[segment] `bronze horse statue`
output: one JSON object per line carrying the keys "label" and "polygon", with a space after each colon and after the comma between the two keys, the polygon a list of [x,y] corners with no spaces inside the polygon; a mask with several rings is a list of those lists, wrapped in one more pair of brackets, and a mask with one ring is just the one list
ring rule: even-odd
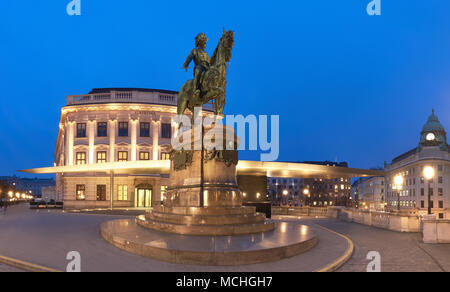
{"label": "bronze horse statue", "polygon": [[224,31],[224,32],[214,53],[211,60],[209,69],[204,74],[200,81],[200,96],[196,100],[194,97],[194,80],[190,80],[185,83],[181,89],[178,96],[178,107],[177,111],[178,115],[183,115],[186,109],[189,109],[194,115],[194,108],[201,107],[212,100],[215,100],[214,107],[214,111],[215,115],[221,115],[223,112],[225,104],[226,88],[227,83],[226,80],[227,66],[231,59],[232,55],[232,51],[234,44],[234,31]]}

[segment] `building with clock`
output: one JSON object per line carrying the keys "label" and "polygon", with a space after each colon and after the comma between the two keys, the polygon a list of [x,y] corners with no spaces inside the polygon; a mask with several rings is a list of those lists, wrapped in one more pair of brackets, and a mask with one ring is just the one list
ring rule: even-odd
{"label": "building with clock", "polygon": [[[386,179],[386,199],[389,210],[405,210],[423,215],[427,214],[428,207],[430,206],[433,214],[440,219],[446,219],[450,218],[450,148],[447,142],[446,132],[434,110],[420,133],[420,140],[418,146],[407,152],[395,158],[390,165],[386,165],[385,169],[387,174]],[[424,174],[424,169],[430,166],[434,171],[434,176],[431,180],[427,180]],[[430,203],[428,203],[428,193],[431,198]]]}

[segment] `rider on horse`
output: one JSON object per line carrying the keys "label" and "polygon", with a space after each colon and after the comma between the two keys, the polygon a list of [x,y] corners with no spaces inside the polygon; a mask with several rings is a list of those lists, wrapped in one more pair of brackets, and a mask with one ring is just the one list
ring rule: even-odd
{"label": "rider on horse", "polygon": [[200,96],[201,90],[200,92],[201,86],[201,79],[206,71],[209,69],[210,64],[210,60],[209,55],[205,52],[206,44],[208,40],[204,33],[199,33],[195,39],[195,48],[191,52],[187,58],[185,62],[183,68],[187,71],[192,60],[193,60],[195,65],[194,72],[194,97],[197,101]]}

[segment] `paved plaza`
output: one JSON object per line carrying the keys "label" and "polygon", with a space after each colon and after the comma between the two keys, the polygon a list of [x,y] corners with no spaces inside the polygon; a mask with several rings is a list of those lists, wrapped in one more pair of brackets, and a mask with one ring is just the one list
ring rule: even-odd
{"label": "paved plaza", "polygon": [[[295,221],[313,228],[319,240],[317,246],[307,253],[291,258],[271,263],[233,267],[216,267],[183,265],[160,262],[127,253],[116,248],[104,241],[99,233],[100,224],[109,220],[130,218],[125,216],[112,216],[63,213],[62,211],[30,211],[26,205],[11,207],[6,215],[0,214],[0,229],[2,233],[0,240],[0,255],[22,260],[47,267],[65,271],[67,265],[66,254],[71,251],[78,251],[81,255],[81,271],[116,271],[120,272],[133,271],[162,271],[195,272],[207,271],[252,272],[315,271],[335,261],[343,255],[348,248],[348,243],[344,238],[320,227],[322,226],[350,237],[356,247],[353,257],[338,271],[365,271],[368,263],[366,256],[369,251],[378,251],[381,255],[382,271],[450,271],[450,245],[427,245],[420,242],[421,238],[420,234],[410,234],[398,233],[330,219],[323,219],[275,217],[276,220]],[[0,264],[0,271],[14,271],[14,269]]]}
{"label": "paved plaza", "polygon": [[0,264],[0,272],[24,272],[20,270],[10,266],[2,264]]}

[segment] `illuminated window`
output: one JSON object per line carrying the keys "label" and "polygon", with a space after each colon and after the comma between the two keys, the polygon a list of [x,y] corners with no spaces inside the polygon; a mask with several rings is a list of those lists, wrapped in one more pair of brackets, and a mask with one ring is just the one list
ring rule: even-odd
{"label": "illuminated window", "polygon": [[97,201],[106,201],[106,185],[97,185]]}
{"label": "illuminated window", "polygon": [[150,123],[140,123],[140,136],[143,137],[150,137]]}
{"label": "illuminated window", "polygon": [[85,185],[76,185],[76,200],[85,200]]}
{"label": "illuminated window", "polygon": [[126,185],[118,185],[118,201],[127,201],[128,199],[128,186]]}
{"label": "illuminated window", "polygon": [[84,152],[78,152],[76,155],[76,165],[85,165],[86,163],[86,153]]}
{"label": "illuminated window", "polygon": [[150,156],[149,152],[140,152],[140,160],[150,160],[149,154]]}
{"label": "illuminated window", "polygon": [[163,123],[161,126],[161,138],[163,138],[170,139],[171,137],[171,124]]}
{"label": "illuminated window", "polygon": [[119,125],[119,137],[128,137],[128,122],[120,122]]}
{"label": "illuminated window", "polygon": [[443,188],[438,188],[438,196],[443,196]]}
{"label": "illuminated window", "polygon": [[118,161],[120,162],[124,162],[128,161],[128,152],[126,151],[119,151],[118,154]]}
{"label": "illuminated window", "polygon": [[98,132],[97,135],[99,137],[107,137],[107,123],[105,122],[102,122],[98,123],[98,130],[97,128]]}
{"label": "illuminated window", "polygon": [[170,154],[168,153],[163,153],[165,152],[161,153],[161,160],[170,160]]}
{"label": "illuminated window", "polygon": [[105,163],[107,162],[106,158],[107,154],[108,153],[104,151],[100,151],[98,152],[97,153],[97,163]]}
{"label": "illuminated window", "polygon": [[84,123],[80,123],[78,124],[77,125],[77,138],[85,138],[86,136],[86,124]]}
{"label": "illuminated window", "polygon": [[162,198],[164,198],[167,188],[167,186],[161,186],[161,194]]}

